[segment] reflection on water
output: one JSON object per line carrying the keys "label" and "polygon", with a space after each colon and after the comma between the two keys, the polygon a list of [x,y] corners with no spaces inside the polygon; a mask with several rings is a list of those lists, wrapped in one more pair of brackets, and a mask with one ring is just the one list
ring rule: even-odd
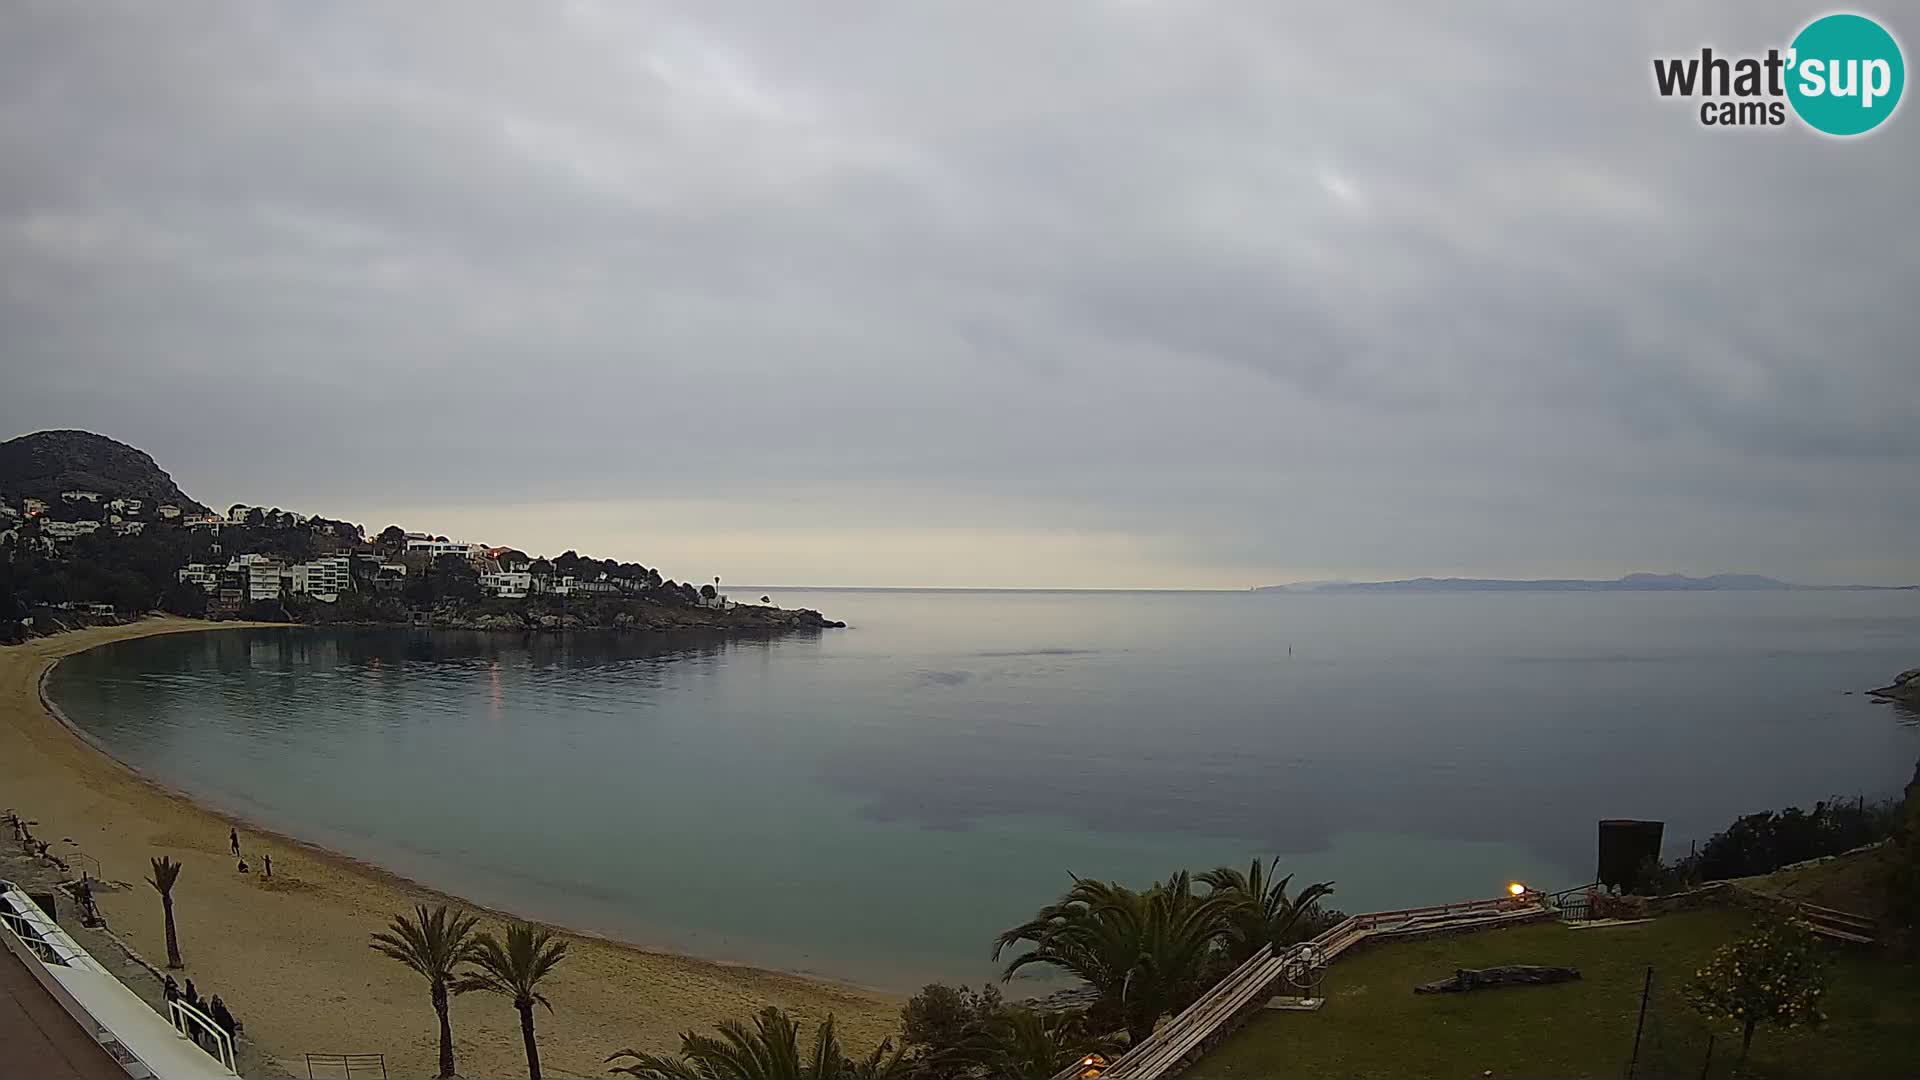
{"label": "reflection on water", "polygon": [[1140,881],[1277,852],[1302,874],[1338,880],[1340,905],[1355,910],[1481,895],[1511,878],[1571,885],[1591,875],[1596,818],[1660,817],[1679,846],[1747,811],[1834,794],[1893,792],[1911,773],[1920,742],[1914,714],[1843,693],[1880,684],[1920,655],[1920,597],[1904,593],[1359,596],[821,592],[780,597],[849,620],[853,629],[764,638],[598,634],[529,636],[395,630],[229,631],[127,642],[67,660],[55,674],[54,695],[120,756],[216,804],[485,902],[654,944],[887,984],[986,977],[989,939],[1060,890],[1067,871]]}

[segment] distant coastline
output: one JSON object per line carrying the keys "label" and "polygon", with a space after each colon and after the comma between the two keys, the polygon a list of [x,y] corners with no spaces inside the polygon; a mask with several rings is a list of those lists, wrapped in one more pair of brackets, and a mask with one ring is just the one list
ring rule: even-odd
{"label": "distant coastline", "polygon": [[1677,574],[1636,573],[1609,580],[1587,579],[1519,579],[1432,577],[1365,582],[1343,581],[1318,581],[1253,587],[1252,592],[1306,593],[1386,592],[1391,593],[1440,592],[1689,592],[1858,591],[1891,591],[1920,589],[1917,585],[1884,586],[1872,585],[1802,585],[1749,574],[1718,574],[1705,577],[1693,577]]}

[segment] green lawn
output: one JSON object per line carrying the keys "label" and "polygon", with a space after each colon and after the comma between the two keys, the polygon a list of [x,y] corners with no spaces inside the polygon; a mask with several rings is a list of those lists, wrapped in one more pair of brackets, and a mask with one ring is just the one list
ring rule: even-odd
{"label": "green lawn", "polygon": [[[1752,922],[1745,912],[1707,909],[1628,926],[1575,930],[1556,924],[1540,924],[1459,937],[1374,945],[1336,962],[1327,974],[1325,1008],[1311,1014],[1263,1013],[1184,1075],[1197,1080],[1264,1077],[1340,1078],[1495,1078],[1620,1078],[1625,1075],[1646,967],[1655,967],[1655,993],[1643,1039],[1641,1078],[1700,1077],[1709,1031],[1680,997],[1680,987],[1719,945],[1741,935]],[[1772,1080],[1809,1077],[1872,1080],[1920,1076],[1920,967],[1845,951],[1834,956],[1827,1000],[1831,1020],[1819,1030],[1757,1031],[1747,1076]],[[1449,975],[1455,967],[1483,967],[1504,963],[1571,965],[1583,971],[1583,981],[1549,986],[1504,988],[1449,995],[1414,995],[1413,985]],[[1713,1077],[1726,1077],[1738,1052],[1738,1034],[1722,1034],[1715,1045]]]}

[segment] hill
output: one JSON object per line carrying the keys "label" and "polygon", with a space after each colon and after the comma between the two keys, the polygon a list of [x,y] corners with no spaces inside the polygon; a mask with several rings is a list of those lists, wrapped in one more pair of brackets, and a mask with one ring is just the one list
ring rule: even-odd
{"label": "hill", "polygon": [[1781,590],[1898,588],[1887,586],[1814,586],[1793,584],[1751,574],[1718,574],[1705,577],[1693,577],[1677,574],[1634,573],[1612,580],[1569,579],[1535,579],[1421,578],[1371,582],[1304,582],[1296,584],[1254,587],[1255,592],[1314,593],[1363,592],[1496,592],[1519,591],[1603,592],[1644,591],[1777,591]]}
{"label": "hill", "polygon": [[128,445],[94,433],[77,430],[52,430],[32,433],[0,443],[0,493],[14,501],[28,497],[46,500],[50,505],[59,505],[61,492],[73,490],[96,491],[109,498],[124,497],[146,499],[151,505],[172,504],[189,514],[209,512],[205,506],[189,498],[148,454]]}

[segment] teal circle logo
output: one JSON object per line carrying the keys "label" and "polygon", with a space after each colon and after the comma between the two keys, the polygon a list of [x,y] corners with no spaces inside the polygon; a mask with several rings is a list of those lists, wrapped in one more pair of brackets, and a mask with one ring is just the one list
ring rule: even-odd
{"label": "teal circle logo", "polygon": [[1792,42],[1787,93],[1795,112],[1812,128],[1833,136],[1851,136],[1866,133],[1884,122],[1898,106],[1904,85],[1904,64],[1900,47],[1891,34],[1873,20],[1856,14],[1832,14],[1816,20],[1802,29]]}

